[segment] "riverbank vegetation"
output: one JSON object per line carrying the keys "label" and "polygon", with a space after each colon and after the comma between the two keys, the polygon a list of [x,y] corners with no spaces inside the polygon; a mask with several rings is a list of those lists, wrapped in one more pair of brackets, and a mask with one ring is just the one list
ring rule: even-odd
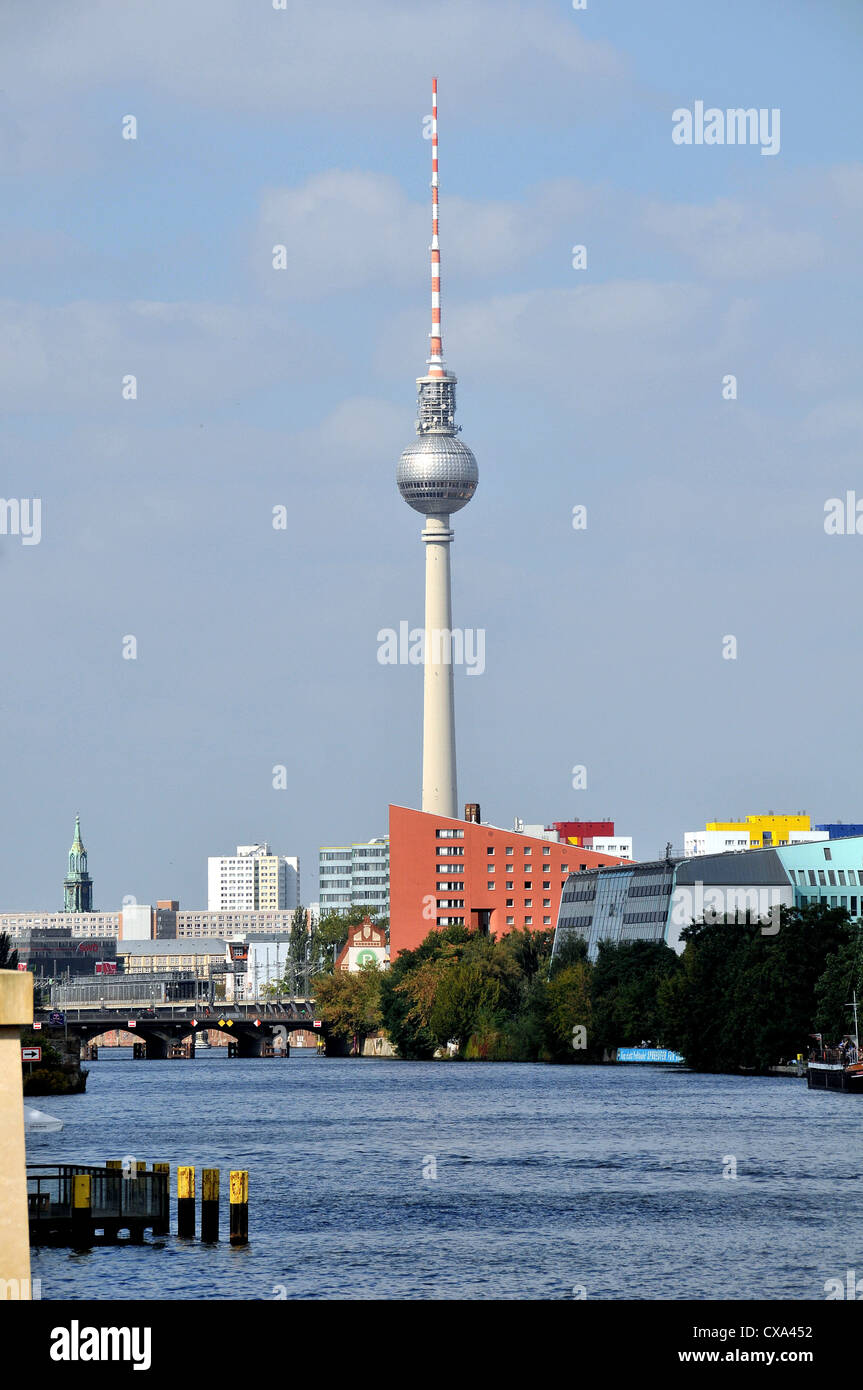
{"label": "riverbank vegetation", "polygon": [[684,930],[682,956],[661,942],[600,943],[596,961],[588,960],[586,943],[570,937],[552,960],[553,932],[514,931],[498,940],[454,926],[431,932],[415,950],[402,952],[388,969],[324,975],[314,981],[318,1012],[336,1035],[360,1039],[382,1026],[402,1058],[417,1060],[452,1054],[464,1060],[542,1061],[573,1064],[609,1060],[616,1048],[648,1044],[678,1050],[695,1070],[715,1072],[761,1071],[809,1050],[814,1033],[837,1039],[854,1029],[847,1003],[861,983],[861,930],[843,910],[819,906],[782,910],[777,930],[754,923],[697,923]]}

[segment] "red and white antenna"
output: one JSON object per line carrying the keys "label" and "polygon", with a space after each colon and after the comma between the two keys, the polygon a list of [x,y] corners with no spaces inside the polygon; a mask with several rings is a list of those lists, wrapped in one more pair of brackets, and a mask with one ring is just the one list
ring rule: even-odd
{"label": "red and white antenna", "polygon": [[439,233],[438,137],[437,114],[437,78],[433,78],[432,89],[432,223],[431,264],[432,331],[430,337],[430,356],[428,360],[428,376],[433,377],[444,377],[446,373],[443,365],[442,350],[440,306],[440,256]]}

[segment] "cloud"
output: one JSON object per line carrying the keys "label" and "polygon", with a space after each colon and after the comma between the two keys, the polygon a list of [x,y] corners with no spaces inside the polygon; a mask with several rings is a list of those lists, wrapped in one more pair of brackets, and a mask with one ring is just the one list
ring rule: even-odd
{"label": "cloud", "polygon": [[298,331],[285,314],[266,308],[203,303],[132,302],[127,304],[83,301],[57,306],[0,300],[0,408],[12,412],[77,410],[102,412],[113,406],[132,410],[136,406],[122,399],[122,379],[129,374],[137,378],[137,403],[145,408],[182,409],[205,403],[214,407],[236,400],[255,388],[277,381],[302,366],[306,378],[316,374],[323,352],[314,334]]}
{"label": "cloud", "polygon": [[511,113],[520,99],[529,101],[533,73],[546,90],[555,84],[570,104],[584,107],[625,80],[625,63],[610,44],[585,38],[574,14],[542,9],[527,0],[438,0],[433,9],[403,0],[329,0],[324,18],[320,6],[288,0],[285,9],[275,9],[269,0],[183,0],[147,0],[146,4],[118,5],[115,0],[79,0],[76,5],[52,14],[50,23],[36,24],[27,0],[6,0],[4,7],[4,84],[13,98],[25,99],[35,88],[63,93],[88,90],[103,82],[119,89],[139,82],[155,86],[188,104],[232,111],[325,113],[328,117],[416,108],[417,92],[428,93],[430,72],[439,70],[459,107]]}
{"label": "cloud", "polygon": [[[379,285],[418,290],[430,236],[430,202],[411,201],[394,176],[372,172],[330,170],[314,175],[296,188],[268,190],[262,198],[253,260],[268,289],[304,300]],[[562,228],[597,198],[574,180],[562,180],[533,188],[523,202],[496,200],[476,201],[448,194],[442,202],[441,230],[445,280],[458,277],[485,278],[512,271],[556,237],[565,246]],[[272,270],[273,246],[286,247],[286,269]]]}
{"label": "cloud", "polygon": [[[545,403],[551,396],[578,411],[592,414],[605,409],[625,410],[635,402],[663,398],[680,400],[682,387],[700,374],[715,378],[729,351],[743,341],[752,306],[740,299],[724,305],[706,288],[683,284],[621,280],[569,289],[553,289],[498,296],[449,308],[444,328],[448,359],[457,373],[497,386],[503,395],[525,391]],[[394,371],[410,349],[415,320],[402,315],[391,322],[382,341],[378,362],[382,370]]]}
{"label": "cloud", "polygon": [[765,208],[721,197],[709,206],[651,203],[645,207],[642,218],[645,229],[707,276],[716,279],[753,278],[759,279],[796,273],[818,264],[824,258],[824,242],[818,233],[794,226],[778,227]]}

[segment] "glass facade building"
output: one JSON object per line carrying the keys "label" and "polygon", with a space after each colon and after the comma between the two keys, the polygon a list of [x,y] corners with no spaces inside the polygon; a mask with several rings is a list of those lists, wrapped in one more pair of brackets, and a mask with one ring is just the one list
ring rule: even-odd
{"label": "glass facade building", "polygon": [[356,906],[367,906],[378,916],[389,916],[389,837],[381,837],[369,841],[343,846],[326,846],[319,849],[319,899],[321,917],[332,911],[343,913]]}

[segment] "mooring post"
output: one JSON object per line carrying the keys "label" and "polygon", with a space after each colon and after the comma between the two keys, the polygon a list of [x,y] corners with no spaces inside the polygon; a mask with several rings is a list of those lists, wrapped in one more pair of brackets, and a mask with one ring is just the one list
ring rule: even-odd
{"label": "mooring post", "polygon": [[92,1243],[91,1202],[91,1179],[89,1174],[75,1174],[72,1178],[72,1198],[71,1227],[72,1243],[75,1248],[89,1247]]}
{"label": "mooring post", "polygon": [[230,1200],[230,1245],[235,1246],[248,1245],[248,1206],[249,1176],[247,1170],[231,1170],[229,1186]]}
{"label": "mooring post", "polygon": [[[164,1182],[159,1215],[155,1217],[151,1229],[153,1235],[159,1235],[168,1234],[170,1229],[169,1215],[170,1205],[169,1191],[170,1181],[170,1165],[166,1163],[158,1163],[154,1162],[152,1166],[153,1175],[164,1175]],[[155,1182],[154,1187],[159,1186]]]}
{"label": "mooring post", "polygon": [[203,1168],[202,1174],[201,1227],[201,1241],[214,1242],[219,1241],[219,1201],[220,1173],[219,1169]]}
{"label": "mooring post", "polygon": [[195,1168],[191,1166],[180,1166],[177,1170],[177,1236],[194,1239],[195,1235]]}
{"label": "mooring post", "polygon": [[122,1160],[106,1160],[106,1168],[113,1170],[122,1170]]}

